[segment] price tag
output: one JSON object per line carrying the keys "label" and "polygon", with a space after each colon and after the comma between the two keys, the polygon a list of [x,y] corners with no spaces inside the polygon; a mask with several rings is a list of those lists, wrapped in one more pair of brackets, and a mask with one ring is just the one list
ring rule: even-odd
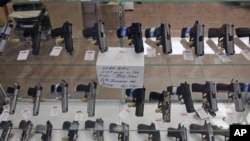
{"label": "price tag", "polygon": [[16,141],[21,141],[20,138],[17,138]]}
{"label": "price tag", "polygon": [[19,53],[18,58],[17,56],[17,60],[27,60],[29,54],[29,50],[21,50]]}
{"label": "price tag", "polygon": [[80,110],[76,110],[75,113],[75,120],[78,121],[83,121],[83,112]]}
{"label": "price tag", "polygon": [[93,61],[95,56],[95,51],[91,50],[89,50],[85,52],[84,60],[91,61]]}
{"label": "price tag", "polygon": [[193,57],[192,50],[185,50],[181,53],[183,54],[184,60],[193,60],[194,58]]}
{"label": "price tag", "polygon": [[59,46],[54,46],[51,52],[50,51],[50,56],[59,56],[63,47]]}
{"label": "price tag", "polygon": [[201,119],[207,119],[208,118],[208,114],[205,112],[203,108],[200,108],[196,109],[196,111],[198,115]]}
{"label": "price tag", "polygon": [[231,62],[231,60],[226,54],[219,52],[215,54],[220,58],[221,61],[226,63],[227,62]]}
{"label": "price tag", "polygon": [[51,116],[58,116],[59,115],[60,107],[61,106],[55,105],[51,107],[50,117]]}
{"label": "price tag", "polygon": [[250,60],[250,51],[246,49],[245,50],[241,50],[241,52],[239,53],[243,54],[244,57],[248,60]]}
{"label": "price tag", "polygon": [[121,49],[122,50],[119,50],[115,57],[115,59],[123,60],[125,57],[124,56],[126,55],[126,51]]}
{"label": "price tag", "polygon": [[4,110],[0,116],[0,121],[7,121],[9,116],[9,110]]}
{"label": "price tag", "polygon": [[9,110],[10,108],[11,107],[7,104],[8,105],[4,105],[3,108],[5,110]]}
{"label": "price tag", "polygon": [[154,121],[156,129],[159,130],[163,129],[164,127],[164,123],[162,118],[159,118]]}
{"label": "price tag", "polygon": [[119,114],[119,117],[123,119],[127,118],[126,117],[130,115],[131,111],[131,109],[127,107],[126,108],[122,110]]}
{"label": "price tag", "polygon": [[184,123],[188,123],[188,117],[187,113],[182,113],[180,114],[181,120],[181,122]]}
{"label": "price tag", "polygon": [[228,117],[227,122],[228,120],[229,124],[238,123],[237,120],[236,115],[232,112],[227,112],[227,119]]}
{"label": "price tag", "polygon": [[26,121],[28,119],[31,117],[32,117],[32,113],[30,109],[28,108],[26,108],[22,110],[21,113]]}
{"label": "price tag", "polygon": [[148,48],[147,51],[147,57],[156,57],[156,49],[154,48]]}

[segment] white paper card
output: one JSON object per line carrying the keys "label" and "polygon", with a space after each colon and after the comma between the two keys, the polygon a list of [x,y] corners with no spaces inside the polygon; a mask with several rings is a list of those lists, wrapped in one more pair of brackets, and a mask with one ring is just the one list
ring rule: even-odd
{"label": "white paper card", "polygon": [[63,47],[59,46],[54,46],[51,52],[50,51],[50,56],[59,56],[61,52]]}
{"label": "white paper card", "polygon": [[29,50],[21,50],[19,53],[18,58],[17,56],[17,60],[27,60],[29,54]]}
{"label": "white paper card", "polygon": [[157,130],[162,130],[164,127],[164,123],[162,118],[158,118],[154,121],[156,129]]}
{"label": "white paper card", "polygon": [[7,121],[9,116],[9,110],[3,110],[2,114],[0,116],[0,121]]}
{"label": "white paper card", "polygon": [[123,119],[124,119],[131,114],[131,109],[127,107],[125,108],[119,113],[119,117]]}
{"label": "white paper card", "polygon": [[28,118],[32,117],[32,113],[30,109],[28,108],[26,108],[22,110],[21,113],[25,120],[30,119]]}
{"label": "white paper card", "polygon": [[197,108],[196,111],[200,118],[203,119],[207,119],[208,118],[208,114],[205,112],[203,108]]}
{"label": "white paper card", "polygon": [[55,105],[51,107],[50,116],[58,116],[60,111],[60,106],[56,105]]}
{"label": "white paper card", "polygon": [[184,123],[188,123],[188,117],[187,113],[182,113],[180,114],[181,120],[181,122]]}
{"label": "white paper card", "polygon": [[95,56],[95,51],[91,50],[89,50],[85,52],[84,60],[89,61],[93,61]]}
{"label": "white paper card", "polygon": [[154,48],[148,48],[147,51],[147,57],[156,57],[156,49]]}
{"label": "white paper card", "polygon": [[75,120],[78,121],[83,121],[83,112],[80,110],[76,110],[75,113]]}
{"label": "white paper card", "polygon": [[183,52],[183,56],[184,60],[193,60],[194,59],[193,56],[192,50],[183,50],[182,54]]}

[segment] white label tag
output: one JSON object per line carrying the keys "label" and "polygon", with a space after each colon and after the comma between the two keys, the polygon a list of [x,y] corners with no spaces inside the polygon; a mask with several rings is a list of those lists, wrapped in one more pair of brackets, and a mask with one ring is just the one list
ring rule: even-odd
{"label": "white label tag", "polygon": [[26,108],[22,110],[21,113],[26,121],[28,119],[31,117],[32,117],[32,113],[30,109],[28,108]]}
{"label": "white label tag", "polygon": [[80,110],[76,110],[75,113],[75,120],[78,121],[83,121],[83,112]]}
{"label": "white label tag", "polygon": [[192,50],[185,50],[182,52],[184,60],[193,60],[194,58],[193,57]]}
{"label": "white label tag", "polygon": [[91,50],[89,50],[85,52],[84,60],[91,61],[93,61],[95,57],[95,51]]}
{"label": "white label tag", "polygon": [[119,117],[123,119],[127,118],[126,117],[130,115],[131,111],[131,109],[127,107],[126,108],[122,110],[119,114]]}
{"label": "white label tag", "polygon": [[59,115],[60,107],[61,106],[55,105],[51,107],[50,117],[51,116],[58,116]]}
{"label": "white label tag", "polygon": [[181,113],[180,118],[181,116],[181,122],[183,123],[187,123],[188,122],[188,118],[187,113]]}
{"label": "white label tag", "polygon": [[148,48],[147,51],[147,57],[156,57],[156,49],[154,48]]}
{"label": "white label tag", "polygon": [[248,60],[250,60],[250,52],[249,51],[245,49],[246,50],[241,50],[241,55],[242,53],[244,57]]}
{"label": "white label tag", "polygon": [[29,54],[29,50],[21,50],[19,53],[18,58],[17,56],[17,60],[27,60]]}
{"label": "white label tag", "polygon": [[205,112],[203,108],[200,108],[196,109],[196,111],[197,113],[201,119],[207,119],[208,118],[208,114]]}
{"label": "white label tag", "polygon": [[63,47],[59,46],[54,46],[51,52],[50,51],[50,56],[59,56],[61,52]]}
{"label": "white label tag", "polygon": [[174,86],[172,88],[172,93],[175,95],[177,92],[177,88],[178,87]]}
{"label": "white label tag", "polygon": [[227,112],[227,117],[226,117],[228,122],[230,123],[228,124],[238,123],[237,120],[236,115],[232,112]]}
{"label": "white label tag", "polygon": [[0,121],[7,121],[9,116],[9,110],[3,110],[2,114],[0,116]]}
{"label": "white label tag", "polygon": [[164,127],[164,123],[162,118],[159,118],[154,121],[156,130],[162,130]]}
{"label": "white label tag", "polygon": [[215,54],[220,58],[221,61],[226,63],[227,62],[231,62],[231,60],[226,54],[219,52]]}
{"label": "white label tag", "polygon": [[126,58],[124,56],[126,55],[126,51],[124,50],[119,50],[116,55],[115,58],[115,59],[124,60]]}

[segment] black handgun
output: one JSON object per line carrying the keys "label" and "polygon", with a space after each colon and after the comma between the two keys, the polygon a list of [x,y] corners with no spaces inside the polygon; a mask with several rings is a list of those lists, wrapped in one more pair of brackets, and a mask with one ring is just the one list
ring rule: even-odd
{"label": "black handgun", "polygon": [[184,102],[186,109],[187,113],[191,113],[196,111],[195,110],[194,107],[191,93],[189,85],[186,81],[185,83],[181,83],[180,86],[169,86],[167,87],[167,91],[171,93],[172,94],[176,94],[178,95],[178,99],[181,103],[182,104]]}
{"label": "black handgun", "polygon": [[206,81],[206,83],[205,84],[193,83],[192,86],[192,92],[201,92],[202,94],[202,102],[203,106],[202,104],[203,109],[213,116],[216,116],[216,113],[214,112],[218,111],[217,101],[216,96],[216,87],[215,83],[214,83],[211,81]]}
{"label": "black handgun", "polygon": [[18,82],[17,81],[14,85],[7,88],[7,93],[9,94],[10,98],[9,103],[10,107],[9,114],[14,114],[15,112],[17,102],[19,94],[20,86]]}
{"label": "black handgun", "polygon": [[99,21],[95,23],[93,27],[89,28],[85,28],[82,33],[85,38],[89,38],[92,37],[95,42],[96,40],[95,45],[96,45],[100,46],[99,47],[100,52],[102,53],[108,50],[107,42],[106,37],[106,35],[104,29],[104,23],[101,21]]}
{"label": "black handgun", "polygon": [[195,134],[201,134],[202,136],[202,141],[215,141],[213,129],[211,124],[206,122],[205,120],[204,125],[190,124],[190,133]]}
{"label": "black handgun", "polygon": [[200,23],[198,22],[200,21],[196,21],[193,27],[186,27],[182,28],[181,37],[182,38],[190,37],[189,38],[190,47],[194,47],[195,49],[195,55],[198,56],[203,56],[204,54],[204,31],[205,25]]}
{"label": "black handgun", "polygon": [[222,129],[217,126],[212,126],[213,130],[213,134],[216,135],[224,136],[225,141],[230,141],[230,133],[229,129]]}
{"label": "black handgun", "polygon": [[12,121],[8,120],[10,121],[1,121],[0,125],[0,129],[2,129],[3,130],[1,136],[0,140],[3,141],[7,141],[10,135],[13,124]]}
{"label": "black handgun", "polygon": [[142,39],[141,23],[131,23],[133,24],[129,27],[124,27],[117,29],[117,37],[119,38],[128,37],[129,41],[130,40],[132,41],[128,44],[130,45],[134,44],[134,48],[136,53],[139,53],[144,52],[143,40]]}
{"label": "black handgun", "polygon": [[59,98],[61,101],[62,108],[62,112],[64,113],[68,112],[68,82],[67,84],[65,80],[62,80],[62,82],[56,85],[52,85],[51,88],[51,93],[54,94],[58,94]]}
{"label": "black handgun", "polygon": [[42,124],[37,125],[35,131],[36,129],[36,133],[41,133],[42,134],[41,139],[43,141],[51,141],[52,135],[53,126],[49,120],[46,122],[46,125],[42,125]]}
{"label": "black handgun", "polygon": [[68,52],[71,56],[73,53],[73,46],[72,31],[72,24],[67,21],[63,24],[63,26],[62,27],[53,29],[51,32],[52,39],[53,38],[60,36],[62,38],[64,38],[65,48],[67,50],[67,54]]}
{"label": "black handgun", "polygon": [[68,135],[67,139],[70,141],[76,141],[77,137],[78,137],[78,133],[79,123],[78,121],[73,121],[72,123],[69,121],[65,121],[63,124],[63,130],[68,130]]}
{"label": "black handgun", "polygon": [[148,134],[148,140],[151,141],[161,141],[160,135],[160,131],[158,130],[156,130],[155,125],[154,123],[151,123],[151,125],[139,124],[138,123],[137,129],[139,134]]}
{"label": "black handgun", "polygon": [[137,88],[133,89],[130,89],[130,93],[132,93],[132,99],[133,97],[132,103],[130,103],[129,102],[128,107],[134,107],[136,108],[135,113],[136,116],[142,117],[144,112],[144,107],[145,93],[146,89],[144,88]]}
{"label": "black handgun", "polygon": [[32,54],[34,55],[38,55],[40,50],[40,43],[41,37],[42,27],[41,23],[37,23],[31,28],[26,28],[23,33],[24,38],[25,37],[27,37],[31,36],[32,40],[31,42],[32,46]]}
{"label": "black handgun", "polygon": [[235,31],[238,38],[247,37],[249,37],[249,45],[250,43],[250,28],[248,27],[238,27],[240,28],[235,28]]}
{"label": "black handgun", "polygon": [[218,28],[209,28],[208,31],[208,38],[213,38],[218,37],[218,46],[222,46],[220,47],[224,48],[225,52],[227,55],[231,55],[235,54],[234,43],[234,25],[232,24],[223,24],[222,27]]}
{"label": "black handgun", "polygon": [[93,117],[95,114],[95,103],[96,93],[97,83],[94,81],[90,81],[88,85],[81,84],[76,86],[76,92],[83,92],[85,93],[84,100],[85,101],[87,101],[87,112],[89,117]]}
{"label": "black handgun", "polygon": [[235,82],[232,78],[232,80],[230,84],[217,83],[216,86],[217,87],[217,91],[222,92],[227,92],[228,94],[228,99],[231,103],[233,101],[235,105],[235,108],[236,112],[243,112],[245,110],[244,105],[243,99],[242,98],[241,87],[238,81],[236,80]]}
{"label": "black handgun", "polygon": [[164,54],[168,54],[172,53],[172,49],[171,36],[170,29],[171,25],[166,23],[167,24],[163,24],[163,22],[159,27],[155,28],[149,28],[145,30],[145,37],[147,38],[151,38],[156,37],[156,40],[160,42],[156,44],[158,45],[157,46],[163,45],[162,46],[162,50]]}
{"label": "black handgun", "polygon": [[150,101],[155,100],[159,101],[158,102],[158,109],[156,111],[157,113],[161,112],[162,113],[163,121],[166,122],[170,122],[171,116],[171,97],[170,92],[164,91],[162,93],[154,92],[150,92],[149,99]]}
{"label": "black handgun", "polygon": [[185,128],[183,124],[182,126],[180,122],[177,129],[173,128],[169,127],[171,128],[168,128],[168,131],[167,136],[170,137],[175,137],[176,139],[176,141],[188,141],[187,132],[186,126]]}
{"label": "black handgun", "polygon": [[39,113],[40,104],[42,88],[44,88],[38,83],[35,87],[31,88],[31,86],[28,90],[28,95],[31,96],[32,96],[33,100],[33,116],[37,116]]}
{"label": "black handgun", "polygon": [[119,125],[115,123],[110,123],[109,128],[109,132],[112,133],[118,133],[118,141],[129,141],[129,125],[123,122],[121,123],[123,124]]}
{"label": "black handgun", "polygon": [[19,124],[19,128],[23,130],[20,140],[23,141],[28,141],[30,137],[33,125],[31,121],[29,121],[21,120]]}
{"label": "black handgun", "polygon": [[87,120],[85,123],[85,129],[93,129],[93,133],[92,136],[93,140],[100,141],[104,141],[104,132],[103,128],[104,124],[103,126],[104,121],[100,118],[98,119],[96,119],[96,121]]}
{"label": "black handgun", "polygon": [[1,56],[6,46],[7,42],[9,39],[11,32],[13,28],[13,24],[12,21],[8,21],[3,28],[3,29],[0,33],[0,54]]}

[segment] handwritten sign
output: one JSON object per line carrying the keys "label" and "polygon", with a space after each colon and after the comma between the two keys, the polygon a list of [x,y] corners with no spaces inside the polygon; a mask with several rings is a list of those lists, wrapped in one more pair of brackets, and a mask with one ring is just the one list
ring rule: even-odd
{"label": "handwritten sign", "polygon": [[[99,83],[99,85],[106,87],[113,88],[121,88],[125,89],[128,88],[142,88],[143,86],[144,70],[144,54],[142,53],[138,53],[140,54],[135,53],[133,48],[122,48],[116,47],[118,48],[109,48],[108,52],[103,53],[99,53],[96,66]],[[121,56],[122,57],[117,57],[117,56]]]}

